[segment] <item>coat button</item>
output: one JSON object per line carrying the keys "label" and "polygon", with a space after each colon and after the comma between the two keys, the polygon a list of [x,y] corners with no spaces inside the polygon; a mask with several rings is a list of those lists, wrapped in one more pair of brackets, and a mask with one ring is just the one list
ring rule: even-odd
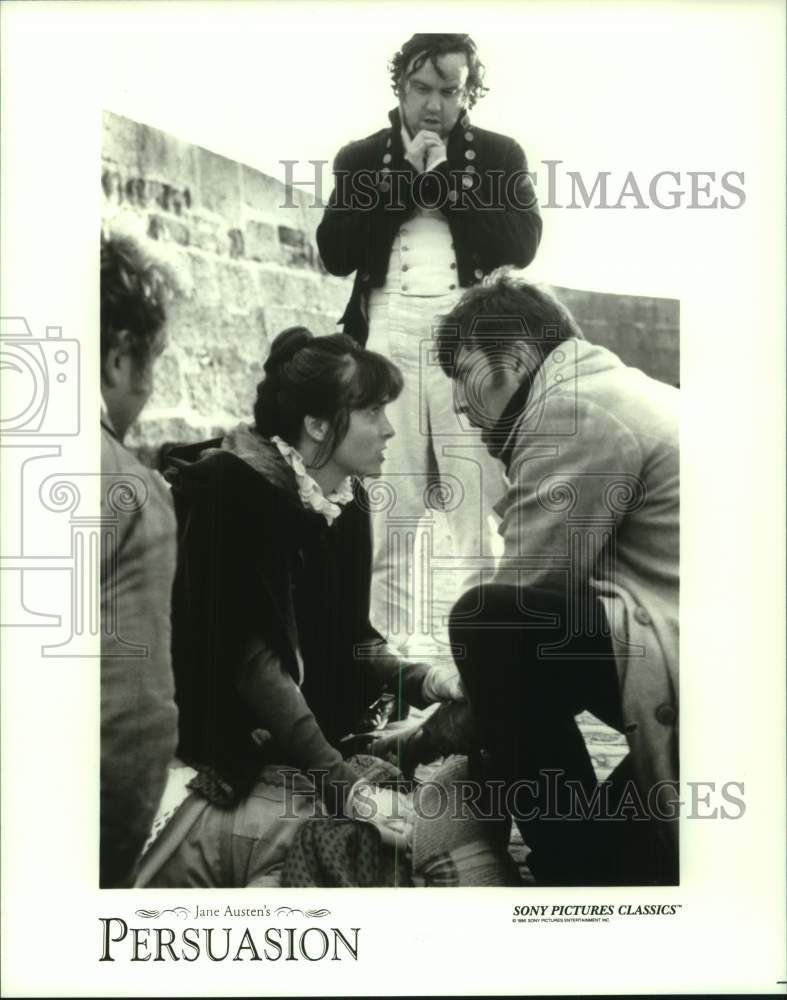
{"label": "coat button", "polygon": [[386,143],[386,147],[389,148],[391,147],[392,141],[390,135],[387,139]]}
{"label": "coat button", "polygon": [[467,142],[471,142],[474,140],[474,136],[472,132],[468,131],[464,133],[464,137]]}
{"label": "coat button", "polygon": [[456,269],[457,265],[455,261],[452,261],[449,266],[450,266],[451,269]]}
{"label": "coat button", "polygon": [[404,283],[401,287],[401,289],[404,293],[405,292],[408,290],[408,286],[405,284]]}
{"label": "coat button", "polygon": [[464,155],[466,160],[474,160],[476,156],[475,150],[471,149],[466,149]]}
{"label": "coat button", "polygon": [[658,706],[655,711],[655,719],[661,724],[666,726],[673,725],[676,720],[676,714],[675,709],[670,705],[665,703]]}
{"label": "coat button", "polygon": [[410,249],[407,246],[403,245],[400,248],[402,252],[406,252]]}
{"label": "coat button", "polygon": [[452,203],[456,202],[458,198],[458,193],[454,190],[448,191],[448,200]]}
{"label": "coat button", "polygon": [[406,235],[407,231],[407,229],[403,227],[399,231],[401,235]]}
{"label": "coat button", "polygon": [[471,174],[472,174],[476,173],[476,169],[474,165],[472,164],[468,164],[465,169],[466,173]]}
{"label": "coat button", "polygon": [[388,152],[384,154],[383,159],[383,163],[388,164],[390,163],[392,159],[392,155]]}
{"label": "coat button", "polygon": [[652,624],[652,619],[648,612],[643,607],[639,606],[635,609],[634,616],[636,621],[642,625],[648,625]]}
{"label": "coat button", "polygon": [[401,269],[404,272],[406,272],[409,268],[407,264],[402,264]]}
{"label": "coat button", "polygon": [[473,273],[475,278],[480,281],[483,277],[483,273],[482,269],[478,268],[476,268]]}
{"label": "coat button", "polygon": [[466,176],[462,178],[462,183],[464,187],[469,188],[471,187],[473,182],[471,177]]}
{"label": "coat button", "polygon": [[449,290],[454,290],[456,289],[456,285],[452,283],[452,284],[449,285]]}
{"label": "coat button", "polygon": [[388,192],[390,189],[390,183],[386,181],[382,181],[379,185],[380,190],[384,192]]}

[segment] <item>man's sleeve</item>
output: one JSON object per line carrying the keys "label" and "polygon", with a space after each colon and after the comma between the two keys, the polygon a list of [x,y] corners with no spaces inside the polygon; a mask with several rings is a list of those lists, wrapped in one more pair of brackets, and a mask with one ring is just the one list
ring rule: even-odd
{"label": "man's sleeve", "polygon": [[346,276],[357,270],[365,262],[372,224],[371,217],[374,206],[373,193],[360,172],[351,166],[353,159],[349,152],[350,147],[344,147],[338,153],[334,163],[334,188],[316,234],[319,251],[326,269],[334,275]]}
{"label": "man's sleeve", "polygon": [[515,457],[500,530],[504,539],[504,550],[494,582],[535,588],[561,595],[585,586],[600,560],[609,558],[615,543],[615,533],[623,517],[643,502],[645,486],[641,478],[642,456],[636,437],[610,413],[592,404],[577,405],[569,395],[550,402],[550,416],[574,432],[549,437],[534,431]]}

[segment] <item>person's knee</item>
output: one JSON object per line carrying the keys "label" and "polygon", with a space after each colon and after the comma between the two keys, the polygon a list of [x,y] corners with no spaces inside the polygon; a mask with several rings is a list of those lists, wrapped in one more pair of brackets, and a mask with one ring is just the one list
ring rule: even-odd
{"label": "person's knee", "polygon": [[470,631],[511,622],[517,606],[516,588],[503,584],[483,584],[469,589],[454,604],[449,619],[449,632]]}

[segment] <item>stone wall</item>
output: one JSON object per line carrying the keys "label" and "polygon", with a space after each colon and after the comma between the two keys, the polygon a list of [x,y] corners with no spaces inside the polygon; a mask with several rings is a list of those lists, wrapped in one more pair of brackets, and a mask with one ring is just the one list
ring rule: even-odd
{"label": "stone wall", "polygon": [[617,354],[626,364],[639,368],[653,377],[677,386],[679,382],[679,301],[670,299],[591,292],[553,286],[553,291],[574,315],[588,340],[603,345]]}
{"label": "stone wall", "polygon": [[248,419],[271,339],[285,327],[300,323],[321,334],[333,332],[349,295],[352,282],[326,274],[316,249],[315,232],[321,213],[307,207],[310,199],[295,190],[288,199],[283,184],[247,166],[106,111],[103,122],[102,177],[104,223],[128,231],[130,219],[136,220],[138,232],[161,244],[162,257],[173,266],[186,292],[172,307],[168,327],[170,345],[156,367],[156,389],[127,442],[148,457],[165,441],[196,441],[217,434],[242,419]]}
{"label": "stone wall", "polygon": [[[314,237],[321,210],[308,208],[310,197],[297,191],[288,193],[280,182],[250,167],[107,111],[103,121],[102,172],[102,215],[109,227],[122,218],[135,220],[138,231],[156,244],[182,277],[185,293],[171,311],[168,327],[170,346],[156,367],[156,388],[141,418],[129,434],[129,443],[151,462],[163,442],[194,441],[216,435],[242,419],[248,419],[270,340],[287,325],[302,324],[321,334],[333,332],[350,292],[351,280],[328,276],[320,261]],[[625,360],[668,382],[678,383],[678,302],[556,288],[590,338],[611,347]]]}

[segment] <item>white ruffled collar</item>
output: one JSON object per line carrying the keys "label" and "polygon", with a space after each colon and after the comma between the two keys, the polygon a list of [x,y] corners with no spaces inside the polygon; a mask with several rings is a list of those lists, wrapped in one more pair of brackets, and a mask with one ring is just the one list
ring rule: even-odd
{"label": "white ruffled collar", "polygon": [[224,437],[221,448],[234,454],[262,474],[269,477],[275,464],[271,446],[275,446],[284,461],[294,473],[300,499],[306,509],[322,514],[330,526],[341,512],[341,506],[353,500],[352,479],[348,476],[333,493],[326,496],[319,484],[307,473],[301,453],[275,434],[269,439],[262,438],[251,426],[241,423]]}
{"label": "white ruffled collar", "polygon": [[353,500],[352,479],[348,476],[337,489],[326,496],[320,486],[307,472],[302,457],[298,451],[275,434],[270,439],[295,474],[300,498],[305,508],[321,514],[325,517],[329,525],[340,515],[343,505]]}

